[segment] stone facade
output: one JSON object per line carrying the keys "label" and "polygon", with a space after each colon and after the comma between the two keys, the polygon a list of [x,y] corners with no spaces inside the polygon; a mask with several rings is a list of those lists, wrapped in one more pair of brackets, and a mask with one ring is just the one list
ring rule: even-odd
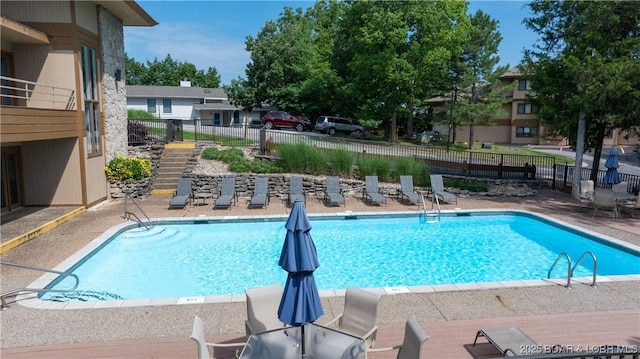
{"label": "stone facade", "polygon": [[[103,119],[105,132],[104,137],[106,159],[107,163],[117,156],[127,156],[127,115],[125,79],[123,22],[103,7],[99,7],[99,31],[102,59],[102,91]],[[120,81],[116,81],[116,74],[120,70]]]}

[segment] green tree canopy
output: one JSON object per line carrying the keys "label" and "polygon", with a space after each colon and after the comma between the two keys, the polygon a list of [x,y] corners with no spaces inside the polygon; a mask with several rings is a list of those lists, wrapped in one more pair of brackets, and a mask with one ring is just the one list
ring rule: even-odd
{"label": "green tree canopy", "polygon": [[174,61],[169,53],[163,61],[159,61],[157,58],[152,61],[147,61],[145,65],[130,57],[125,52],[125,78],[126,84],[133,85],[172,86],[179,86],[181,81],[185,80],[191,82],[192,86],[197,87],[216,88],[220,87],[220,77],[216,68],[210,66],[206,73],[202,70],[198,70],[193,63]]}
{"label": "green tree canopy", "polygon": [[574,149],[580,134],[577,130],[579,117],[584,117],[587,129],[584,134],[584,150],[595,149],[591,179],[596,179],[603,141],[606,130],[616,128],[637,134],[640,118],[640,2],[626,1],[560,1],[534,0],[529,5],[534,16],[525,20],[525,24],[541,36],[540,42],[532,49],[525,51],[524,72],[531,78],[533,95],[529,100],[540,107],[539,119],[557,135],[568,137]]}

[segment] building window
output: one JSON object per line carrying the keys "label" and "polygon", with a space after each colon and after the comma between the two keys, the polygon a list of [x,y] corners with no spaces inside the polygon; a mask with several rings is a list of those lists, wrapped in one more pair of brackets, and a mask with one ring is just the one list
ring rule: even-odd
{"label": "building window", "polygon": [[171,103],[171,99],[163,99],[163,113],[172,113]]}
{"label": "building window", "polygon": [[534,114],[538,112],[538,106],[534,104],[523,103],[519,103],[517,106],[517,113],[520,114]]}
{"label": "building window", "polygon": [[518,90],[531,90],[531,81],[529,80],[519,80],[518,83]]}
{"label": "building window", "polygon": [[85,119],[86,136],[87,150],[88,154],[95,154],[101,152],[100,135],[100,131],[101,125],[99,111],[99,97],[97,75],[97,63],[96,50],[86,45],[81,45],[81,64],[83,80],[83,92]]}
{"label": "building window", "polygon": [[147,99],[147,111],[150,113],[156,113],[156,100],[154,99]]}
{"label": "building window", "polygon": [[516,137],[537,137],[537,127],[516,127]]}

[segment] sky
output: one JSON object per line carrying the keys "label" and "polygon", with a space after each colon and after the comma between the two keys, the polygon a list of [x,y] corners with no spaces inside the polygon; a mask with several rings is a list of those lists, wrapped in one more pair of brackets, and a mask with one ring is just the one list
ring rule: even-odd
{"label": "sky", "polygon": [[[153,27],[137,27],[127,26],[124,31],[125,49],[129,57],[144,64],[155,59],[164,60],[169,53],[175,61],[187,62],[206,72],[209,67],[215,67],[221,77],[221,85],[229,84],[231,80],[240,77],[245,78],[245,68],[250,59],[249,54],[245,49],[245,41],[248,34],[255,38],[268,20],[277,20],[285,7],[300,8],[305,9],[313,5],[313,1],[271,1],[267,0],[255,1],[230,0],[172,1],[163,0],[147,1],[137,0],[138,4],[160,24]],[[525,1],[511,0],[494,1],[484,0],[474,0],[470,2],[469,10],[471,15],[480,9],[499,22],[499,30],[503,38],[499,49],[500,65],[516,66],[522,58],[522,50],[533,46],[538,36],[522,24],[523,19],[530,15]]]}

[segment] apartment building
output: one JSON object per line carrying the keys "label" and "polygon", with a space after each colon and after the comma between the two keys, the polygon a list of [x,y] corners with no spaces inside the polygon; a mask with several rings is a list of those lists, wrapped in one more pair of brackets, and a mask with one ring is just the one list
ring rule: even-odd
{"label": "apartment building", "polygon": [[1,8],[1,84],[0,125],[2,212],[25,206],[92,206],[108,198],[107,184],[104,167],[114,157],[127,154],[127,126],[126,91],[124,81],[124,43],[123,26],[153,26],[158,23],[134,1],[118,0],[92,1],[2,1]]}
{"label": "apartment building", "polygon": [[[569,146],[568,139],[561,137],[548,137],[549,131],[536,117],[538,110],[536,106],[527,102],[526,97],[531,89],[531,80],[527,79],[517,67],[509,70],[500,76],[501,84],[505,86],[517,82],[514,90],[507,94],[508,102],[503,105],[505,115],[495,119],[494,125],[482,126],[474,125],[474,141],[519,145],[540,145]],[[625,146],[635,146],[640,143],[638,137],[625,138],[626,133],[615,128],[607,132],[603,145],[607,147],[614,145]],[[450,111],[448,107],[452,97],[450,93],[449,96],[435,97],[424,102],[431,105],[434,113]],[[461,126],[456,128],[456,142],[464,142],[469,140],[469,126]],[[434,127],[442,133],[448,133],[446,124]],[[455,109],[453,114],[455,118]]]}

